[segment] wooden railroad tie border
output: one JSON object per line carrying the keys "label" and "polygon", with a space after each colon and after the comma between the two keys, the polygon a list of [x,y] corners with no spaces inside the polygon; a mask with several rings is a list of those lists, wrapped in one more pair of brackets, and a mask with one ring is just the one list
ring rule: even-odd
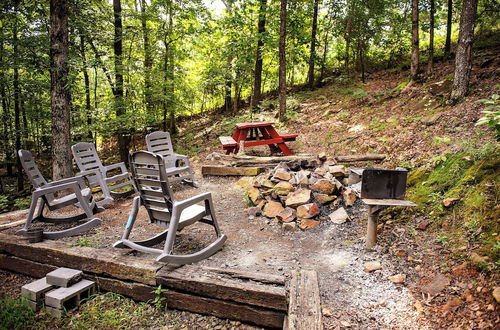
{"label": "wooden railroad tie border", "polygon": [[270,328],[281,328],[288,309],[284,276],[188,265],[174,269],[150,260],[133,256],[120,254],[115,251],[85,247],[68,247],[67,243],[56,241],[46,241],[31,245],[18,236],[0,234],[0,268],[40,278],[58,267],[71,267],[81,269],[84,273],[84,278],[95,281],[101,290],[111,291],[141,301],[147,301],[155,298],[154,290],[160,284],[169,291],[161,294],[166,298],[168,307],[183,310],[237,320]]}

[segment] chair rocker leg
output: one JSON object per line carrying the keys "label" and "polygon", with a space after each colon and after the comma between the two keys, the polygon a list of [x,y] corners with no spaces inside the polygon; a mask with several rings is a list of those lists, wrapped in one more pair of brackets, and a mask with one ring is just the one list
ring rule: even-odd
{"label": "chair rocker leg", "polygon": [[94,218],[78,226],[73,227],[65,230],[49,232],[43,232],[43,239],[57,239],[65,237],[75,236],[88,231],[89,230],[100,225],[102,222],[102,220],[98,218]]}
{"label": "chair rocker leg", "polygon": [[100,207],[105,207],[103,206],[113,202],[115,200],[111,197],[105,197],[105,198],[96,202],[96,205]]}
{"label": "chair rocker leg", "polygon": [[125,198],[135,193],[136,192],[134,188],[124,192],[118,192],[110,191],[110,194],[113,199]]}
{"label": "chair rocker leg", "polygon": [[156,261],[169,263],[176,264],[187,264],[196,262],[207,258],[211,256],[217,252],[217,251],[221,250],[228,236],[222,235],[209,245],[203,249],[191,254],[181,255],[176,255],[171,253],[167,253],[163,252],[161,255],[156,258]]}

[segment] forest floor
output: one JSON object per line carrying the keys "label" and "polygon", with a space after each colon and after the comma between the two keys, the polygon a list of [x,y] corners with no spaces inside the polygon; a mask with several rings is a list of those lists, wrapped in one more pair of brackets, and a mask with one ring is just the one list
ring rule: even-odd
{"label": "forest floor", "polygon": [[[308,231],[284,231],[270,219],[261,217],[249,218],[245,211],[244,191],[235,184],[236,178],[201,177],[200,169],[212,152],[222,152],[216,137],[230,134],[236,122],[274,120],[276,101],[267,99],[259,113],[244,111],[232,116],[202,114],[180,125],[179,139],[175,141],[176,151],[192,155],[200,188],[176,186],[176,198],[182,199],[205,191],[212,191],[219,223],[228,240],[223,250],[199,264],[227,268],[284,274],[299,269],[315,269],[319,275],[324,324],[326,328],[387,329],[495,328],[500,322],[500,306],[492,296],[493,289],[499,286],[498,260],[494,259],[479,267],[472,256],[481,250],[477,241],[461,243],[458,248],[449,242],[453,240],[447,233],[460,226],[451,211],[442,217],[432,217],[430,209],[402,212],[391,210],[382,214],[378,245],[373,251],[365,251],[366,207],[359,201],[348,210],[352,220],[341,225],[326,222]],[[313,153],[325,152],[329,155],[349,155],[373,152],[386,154],[388,158],[377,166],[391,168],[403,166],[415,172],[446,157],[464,152],[475,156],[480,150],[491,153],[499,148],[488,128],[474,126],[484,106],[477,101],[498,92],[499,48],[477,50],[471,85],[472,94],[457,106],[446,105],[445,96],[449,89],[447,80],[454,74],[452,62],[437,63],[433,78],[410,86],[406,83],[408,72],[382,71],[368,75],[366,83],[337,79],[327,86],[314,91],[300,91],[292,95],[288,122],[280,126],[280,130],[299,134],[299,140],[290,144],[294,152]],[[98,215],[104,222],[102,226],[80,237],[63,239],[70,244],[91,246],[97,249],[107,249],[121,236],[131,205],[131,198],[116,202]],[[196,225],[181,231],[176,248],[182,251],[196,249],[210,242],[207,225]],[[195,315],[179,319],[187,328],[242,327],[247,326],[213,318],[207,324]],[[23,276],[1,272],[0,279],[9,295],[14,296],[28,279]],[[137,237],[145,237],[157,228],[148,223],[146,213],[141,209]],[[486,215],[498,222],[498,167],[493,180],[493,199],[493,213]],[[369,261],[379,261],[383,268],[371,273],[364,272],[364,264]],[[387,278],[397,274],[407,275],[403,284],[392,283]],[[135,138],[135,149],[144,148],[143,136]],[[499,232],[490,232],[494,245],[498,250]],[[480,226],[479,237],[489,226]],[[372,163],[352,164],[352,166],[376,165]]]}

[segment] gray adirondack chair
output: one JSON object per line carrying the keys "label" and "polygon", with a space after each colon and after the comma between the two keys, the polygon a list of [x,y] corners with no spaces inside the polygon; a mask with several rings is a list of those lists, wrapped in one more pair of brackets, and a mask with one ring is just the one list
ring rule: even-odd
{"label": "gray adirondack chair", "polygon": [[[92,196],[90,189],[85,186],[84,178],[80,176],[59,180],[48,183],[44,178],[33,159],[31,152],[24,150],[19,150],[18,153],[23,167],[33,186],[34,190],[32,194],[32,199],[27,220],[23,229],[19,230],[17,234],[23,234],[27,232],[35,221],[53,223],[69,223],[87,219],[84,223],[65,230],[48,232],[43,231],[43,237],[47,239],[56,239],[64,237],[77,235],[99,225],[102,221],[94,216],[94,213],[104,210],[97,206]],[[83,209],[84,213],[75,216],[64,218],[50,218],[43,215],[44,208],[46,207],[51,211],[71,205],[75,205]],[[64,191],[70,190],[72,193],[56,199],[55,193]],[[37,208],[39,200],[40,203]]]}
{"label": "gray adirondack chair", "polygon": [[146,140],[148,151],[161,155],[165,162],[166,171],[169,177],[169,182],[171,183],[181,181],[197,188],[197,184],[194,179],[194,174],[188,158],[187,156],[178,154],[174,152],[169,132],[160,131],[156,131],[146,136]]}
{"label": "gray adirondack chair", "polygon": [[[165,170],[165,163],[162,156],[146,151],[137,151],[129,156],[132,175],[140,195],[134,198],[133,205],[124,232],[122,239],[115,243],[115,247],[124,248],[126,247],[143,252],[158,255],[156,260],[169,263],[178,264],[192,263],[206,258],[212,255],[222,248],[226,238],[221,232],[217,223],[211,193],[207,192],[182,201],[176,201],[173,197],[169,182],[169,178]],[[217,238],[206,247],[194,253],[182,255],[174,254],[173,249],[177,231],[198,221],[213,226]],[[151,222],[166,228],[166,230],[148,239],[140,241],[130,241],[129,237],[135,223],[138,211],[142,204],[147,211]],[[150,247],[165,241],[164,249],[151,248]],[[199,205],[202,201],[205,205]]]}
{"label": "gray adirondack chair", "polygon": [[[102,163],[98,155],[94,144],[85,142],[80,142],[71,147],[72,153],[76,163],[80,171],[79,175],[84,175],[88,178],[90,187],[100,187],[105,198],[97,203],[101,206],[113,201],[116,198],[120,198],[129,196],[137,191],[131,180],[125,165],[123,162],[105,166]],[[119,168],[120,172],[121,173],[108,177],[108,172]],[[124,192],[114,191],[126,186],[130,186],[130,189]]]}

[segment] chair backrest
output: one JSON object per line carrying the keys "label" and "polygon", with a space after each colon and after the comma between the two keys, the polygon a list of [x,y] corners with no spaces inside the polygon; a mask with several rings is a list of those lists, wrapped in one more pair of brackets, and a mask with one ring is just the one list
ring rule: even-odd
{"label": "chair backrest", "polygon": [[35,189],[45,186],[47,182],[39,170],[35,162],[31,152],[27,150],[20,149],[18,152],[23,168],[27,175],[31,183]]}
{"label": "chair backrest", "polygon": [[168,226],[171,215],[173,203],[173,195],[170,188],[165,170],[165,164],[162,156],[148,151],[138,151],[129,155],[129,162],[134,182],[140,194],[141,200],[149,214],[151,222],[164,226]]}
{"label": "chair backrest", "polygon": [[[22,166],[28,177],[32,185],[35,190],[44,187],[47,183],[47,182],[38,168],[35,162],[31,152],[27,150],[19,149],[18,154],[20,158]],[[44,199],[49,203],[53,201],[56,197],[51,193],[43,196]]]}
{"label": "chair backrest", "polygon": [[[76,163],[80,171],[85,171],[94,170],[98,169],[102,175],[105,175],[105,170],[103,165],[98,155],[94,144],[86,142],[81,142],[76,144],[71,147],[72,153]],[[93,183],[97,180],[92,176],[88,176],[89,183]]]}
{"label": "chair backrest", "polygon": [[161,155],[163,157],[167,164],[173,159],[174,151],[169,132],[160,131],[156,131],[151,133],[146,136],[146,140],[148,151]]}

